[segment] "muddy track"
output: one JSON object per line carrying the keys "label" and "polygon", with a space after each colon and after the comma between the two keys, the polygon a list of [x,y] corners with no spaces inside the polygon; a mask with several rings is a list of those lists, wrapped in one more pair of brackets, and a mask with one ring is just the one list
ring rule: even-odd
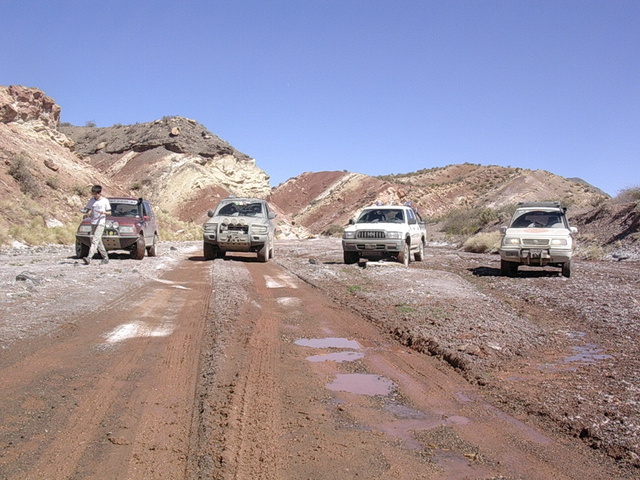
{"label": "muddy track", "polygon": [[[523,284],[542,286],[537,277],[524,278],[512,293],[500,277],[473,275],[491,268],[475,257],[430,253],[425,262],[409,266],[348,267],[339,262],[339,243],[331,239],[317,242],[281,242],[275,260],[264,264],[242,255],[205,262],[195,247],[138,262],[117,259],[95,269],[81,269],[66,258],[33,257],[30,274],[39,282],[27,287],[9,281],[11,301],[4,306],[20,329],[3,343],[0,369],[0,479],[320,479],[452,479],[475,478],[532,479],[635,478],[637,470],[561,428],[554,428],[553,410],[542,408],[552,394],[566,387],[569,398],[576,387],[587,398],[585,371],[540,371],[535,365],[572,344],[560,330],[573,326],[559,313],[539,322],[534,319],[550,307],[518,295]],[[83,298],[67,278],[89,278],[106,274],[91,289],[81,283],[76,287],[91,294],[82,314],[58,319],[54,313],[70,311],[59,298]],[[427,338],[450,356],[424,354],[398,341],[399,328],[412,339]],[[32,319],[19,314],[21,304],[33,306]],[[118,295],[102,295],[116,278]],[[442,359],[455,357],[463,360],[456,368]],[[11,324],[4,322],[2,331],[11,332]],[[47,276],[65,281],[46,283]]]}

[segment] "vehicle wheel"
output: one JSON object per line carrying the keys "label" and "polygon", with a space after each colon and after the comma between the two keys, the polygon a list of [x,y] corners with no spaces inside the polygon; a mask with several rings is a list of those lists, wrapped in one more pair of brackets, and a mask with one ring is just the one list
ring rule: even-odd
{"label": "vehicle wheel", "polygon": [[510,262],[503,260],[501,260],[501,273],[504,277],[505,276],[513,277],[517,275],[518,265],[518,264],[514,262]]}
{"label": "vehicle wheel", "polygon": [[137,242],[132,246],[131,253],[131,259],[141,260],[145,257],[145,243],[143,235],[140,235]]}
{"label": "vehicle wheel", "polygon": [[420,262],[423,261],[424,257],[424,243],[421,239],[420,241],[417,253],[415,251],[414,257],[416,262]]}
{"label": "vehicle wheel", "polygon": [[562,264],[562,275],[565,277],[570,278],[571,276],[571,261],[568,261]]}
{"label": "vehicle wheel", "polygon": [[155,257],[157,254],[157,242],[158,238],[157,234],[154,234],[153,242],[152,246],[148,247],[147,248],[147,255],[150,257]]}
{"label": "vehicle wheel", "polygon": [[216,248],[211,244],[209,243],[203,243],[203,251],[204,259],[207,260],[212,260],[216,258],[217,256]]}
{"label": "vehicle wheel", "polygon": [[269,259],[269,248],[268,244],[265,244],[257,253],[257,255],[258,261],[263,263],[268,261]]}
{"label": "vehicle wheel", "polygon": [[359,259],[359,255],[357,252],[345,251],[343,253],[344,263],[347,264],[352,264],[357,263]]}
{"label": "vehicle wheel", "polygon": [[397,260],[405,266],[408,267],[410,260],[410,251],[409,244],[405,242],[403,251],[399,252],[397,256]]}
{"label": "vehicle wheel", "polygon": [[75,249],[76,257],[77,258],[83,258],[88,256],[89,251],[89,247],[78,241],[76,241]]}

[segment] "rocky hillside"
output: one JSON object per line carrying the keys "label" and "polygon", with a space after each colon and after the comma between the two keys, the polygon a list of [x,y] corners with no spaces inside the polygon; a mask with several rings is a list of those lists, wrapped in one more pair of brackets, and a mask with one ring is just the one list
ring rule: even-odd
{"label": "rocky hillside", "polygon": [[72,243],[79,216],[78,209],[87,201],[90,184],[101,183],[109,195],[143,196],[150,199],[164,218],[197,232],[209,209],[222,197],[231,194],[268,198],[278,214],[280,236],[305,236],[339,231],[358,210],[377,201],[385,203],[413,202],[428,221],[436,222],[453,212],[486,209],[498,210],[521,201],[561,200],[567,205],[574,222],[584,232],[587,243],[602,248],[620,242],[637,244],[638,214],[637,199],[615,204],[603,192],[579,179],[567,179],[546,171],[494,166],[484,166],[467,163],[403,174],[375,177],[345,171],[304,173],[271,189],[268,175],[257,166],[254,159],[236,149],[194,120],[180,117],[166,117],[147,123],[107,127],[59,125],[61,107],[39,89],[12,86],[0,88],[0,243]]}
{"label": "rocky hillside", "polygon": [[328,172],[306,173],[285,182],[274,189],[269,198],[291,221],[317,234],[327,231],[333,225],[338,226],[343,225],[360,209],[377,201],[384,203],[395,203],[412,202],[427,220],[436,221],[454,210],[466,210],[483,207],[496,209],[523,201],[561,200],[575,214],[589,210],[608,199],[607,195],[595,188],[578,180],[570,180],[542,170],[535,171],[518,168],[462,164],[424,170],[415,173],[374,178],[365,175],[343,172]]}
{"label": "rocky hillside", "polygon": [[240,152],[193,120],[180,117],[166,117],[152,122],[126,126],[118,125],[104,128],[63,125],[58,129],[75,142],[77,153],[81,155],[97,170],[136,195],[147,197],[159,208],[185,221],[201,223],[206,219],[206,211],[214,206],[218,198],[231,194],[264,197],[270,192],[269,176],[256,165],[255,160]]}

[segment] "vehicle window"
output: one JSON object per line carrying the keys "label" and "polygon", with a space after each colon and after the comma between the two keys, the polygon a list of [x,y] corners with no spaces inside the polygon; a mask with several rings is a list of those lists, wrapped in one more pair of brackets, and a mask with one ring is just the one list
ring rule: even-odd
{"label": "vehicle window", "polygon": [[138,210],[137,205],[119,203],[115,203],[111,202],[111,215],[117,217],[130,217],[134,218],[138,216]]}
{"label": "vehicle window", "polygon": [[527,212],[517,217],[512,223],[511,228],[566,228],[566,218],[559,212],[532,211],[533,212]]}
{"label": "vehicle window", "polygon": [[417,222],[417,221],[414,214],[412,210],[407,210],[407,212],[409,224],[416,224]]}

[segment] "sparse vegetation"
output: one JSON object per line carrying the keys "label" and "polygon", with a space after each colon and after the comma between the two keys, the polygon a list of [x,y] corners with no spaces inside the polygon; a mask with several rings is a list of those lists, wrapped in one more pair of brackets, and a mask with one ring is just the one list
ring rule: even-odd
{"label": "sparse vegetation", "polygon": [[490,232],[486,233],[479,233],[469,238],[464,242],[462,247],[464,251],[475,253],[486,253],[495,251],[499,248],[500,236],[500,232]]}
{"label": "sparse vegetation", "polygon": [[614,199],[616,203],[627,203],[636,202],[640,201],[640,186],[635,186],[633,187],[629,187],[622,190],[617,195]]}
{"label": "sparse vegetation", "polygon": [[58,177],[53,176],[49,176],[45,181],[46,185],[55,190],[59,189],[59,181]]}
{"label": "sparse vegetation", "polygon": [[160,210],[156,210],[159,225],[160,237],[160,241],[193,241],[202,239],[202,226],[191,222],[185,222],[177,219],[169,215],[166,211]]}
{"label": "sparse vegetation", "polygon": [[33,197],[37,197],[40,193],[40,186],[36,178],[31,172],[30,163],[27,159],[21,156],[18,156],[14,158],[9,167],[8,172],[16,181],[19,185],[21,191],[26,195]]}
{"label": "sparse vegetation", "polygon": [[499,209],[485,208],[481,207],[468,209],[459,209],[453,210],[442,218],[443,230],[447,235],[457,235],[468,236],[477,233],[486,226],[500,222],[506,222],[515,210],[515,205],[507,205]]}
{"label": "sparse vegetation", "polygon": [[334,236],[338,237],[342,236],[343,230],[344,232],[344,227],[339,225],[333,224],[327,227],[322,233],[322,235],[329,236]]}

